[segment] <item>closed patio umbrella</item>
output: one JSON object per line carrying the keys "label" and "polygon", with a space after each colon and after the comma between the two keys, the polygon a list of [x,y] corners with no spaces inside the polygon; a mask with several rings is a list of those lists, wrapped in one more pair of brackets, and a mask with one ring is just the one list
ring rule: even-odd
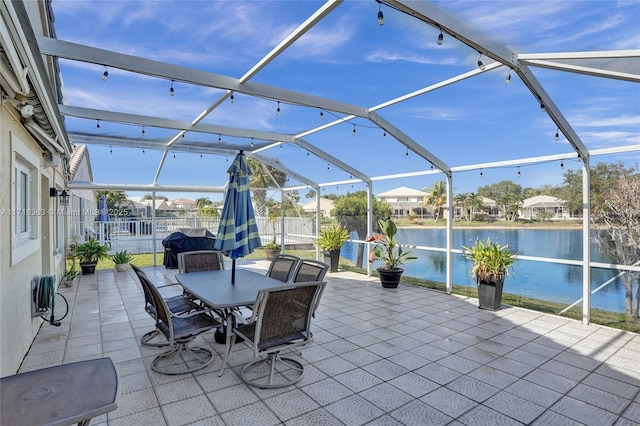
{"label": "closed patio umbrella", "polygon": [[253,252],[255,248],[262,246],[254,214],[249,187],[249,177],[251,173],[244,154],[241,150],[228,170],[230,177],[219,227],[215,243],[215,249],[219,250],[232,259],[232,275],[231,282],[235,283],[235,262],[237,258],[243,257]]}
{"label": "closed patio umbrella", "polygon": [[106,196],[102,194],[99,199],[98,206],[98,211],[97,220],[103,223],[104,239],[109,240],[110,238],[108,230],[108,224],[103,222],[110,222],[110,216],[107,205]]}

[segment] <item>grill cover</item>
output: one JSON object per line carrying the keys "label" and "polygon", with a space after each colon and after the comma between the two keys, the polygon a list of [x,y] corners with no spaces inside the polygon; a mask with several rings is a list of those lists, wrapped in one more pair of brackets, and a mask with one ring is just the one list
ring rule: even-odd
{"label": "grill cover", "polygon": [[[215,243],[215,235],[205,229],[203,232],[190,232],[187,230],[173,232],[163,239],[162,243],[165,249],[164,256],[164,266],[170,269],[174,269],[178,267],[177,254],[182,252],[202,250],[213,250]],[[199,236],[189,236],[194,234]]]}

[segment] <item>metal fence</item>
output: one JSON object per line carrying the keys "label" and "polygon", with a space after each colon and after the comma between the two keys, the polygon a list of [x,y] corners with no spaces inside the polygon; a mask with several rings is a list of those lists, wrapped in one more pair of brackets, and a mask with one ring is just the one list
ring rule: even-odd
{"label": "metal fence", "polygon": [[[156,218],[155,223],[150,219],[117,219],[106,222],[95,221],[87,226],[78,221],[70,223],[70,241],[74,240],[85,241],[93,237],[100,242],[109,246],[114,251],[127,250],[130,254],[144,253],[163,252],[162,240],[172,233],[184,228],[205,228],[216,235],[219,225],[219,218],[205,218],[191,217],[175,218]],[[256,220],[263,244],[271,242],[274,238],[278,243],[286,245],[299,244],[311,244],[315,235],[315,228],[313,218],[302,218],[290,217],[271,219],[264,217],[257,217]]]}

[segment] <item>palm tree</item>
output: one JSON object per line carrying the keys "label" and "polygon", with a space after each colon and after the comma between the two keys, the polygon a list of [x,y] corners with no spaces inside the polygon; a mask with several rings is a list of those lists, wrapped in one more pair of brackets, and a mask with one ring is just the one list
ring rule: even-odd
{"label": "palm tree", "polygon": [[[266,188],[282,187],[286,181],[287,177],[285,173],[269,165],[265,165],[256,159],[248,157],[247,162],[251,170],[251,174],[249,183],[250,187],[258,189],[252,189],[253,200],[258,214],[263,216],[267,214],[267,209],[265,204],[267,200],[266,196],[267,194]],[[274,162],[279,164],[280,160],[273,159]]]}
{"label": "palm tree", "polygon": [[466,218],[466,202],[467,194],[465,193],[461,193],[463,194],[459,194],[454,197],[454,202],[456,206],[460,207],[460,215],[462,219]]}
{"label": "palm tree", "polygon": [[198,209],[200,209],[208,206],[212,204],[212,201],[207,197],[200,197],[195,200],[195,207]]}
{"label": "palm tree", "polygon": [[474,219],[475,215],[474,214],[476,210],[482,207],[483,202],[483,198],[477,194],[472,192],[465,194],[464,207],[465,205],[465,212],[468,208],[469,214],[467,217],[467,221],[470,222]]}
{"label": "palm tree", "polygon": [[437,222],[440,216],[440,212],[443,205],[446,205],[447,201],[446,189],[446,185],[444,181],[439,181],[434,183],[433,187],[429,188],[423,188],[423,190],[428,192],[428,194],[423,200],[423,205],[431,205],[433,209],[434,213],[434,221]]}

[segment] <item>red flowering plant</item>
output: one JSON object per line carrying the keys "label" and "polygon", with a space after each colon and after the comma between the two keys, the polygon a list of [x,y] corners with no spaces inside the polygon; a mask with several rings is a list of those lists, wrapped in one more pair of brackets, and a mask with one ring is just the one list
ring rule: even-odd
{"label": "red flowering plant", "polygon": [[365,241],[376,243],[375,247],[369,252],[369,262],[372,263],[376,260],[382,261],[383,265],[380,269],[396,270],[407,261],[417,259],[417,257],[411,255],[411,251],[404,250],[394,238],[397,232],[397,227],[391,218],[385,220],[379,220],[378,225],[381,232],[368,237]]}

